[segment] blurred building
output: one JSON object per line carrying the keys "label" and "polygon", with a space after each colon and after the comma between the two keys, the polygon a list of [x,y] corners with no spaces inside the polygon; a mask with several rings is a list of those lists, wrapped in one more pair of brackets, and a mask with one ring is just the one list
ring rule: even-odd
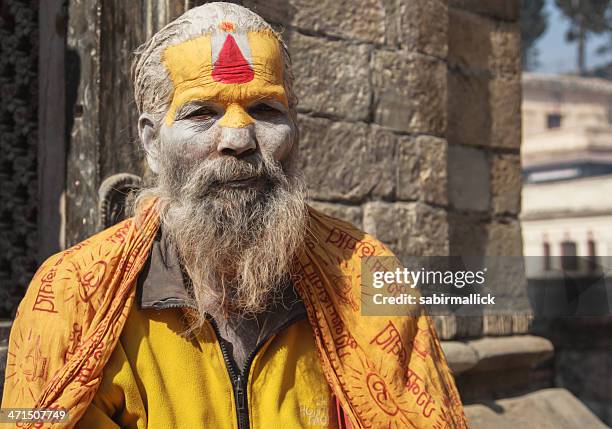
{"label": "blurred building", "polygon": [[567,270],[588,270],[592,265],[587,262],[595,257],[612,255],[612,198],[608,198],[612,193],[612,82],[596,78],[524,74],[523,79],[523,130],[522,159],[524,182],[522,197],[522,225],[525,256],[542,256],[539,260],[543,271],[563,268]]}
{"label": "blurred building", "polygon": [[530,296],[545,308],[567,299],[569,312],[557,312],[553,318],[546,310],[536,311],[533,331],[551,340],[555,347],[554,368],[554,383],[567,389],[575,395],[606,423],[612,424],[612,343],[610,333],[612,326],[609,267],[612,253],[612,136],[612,82],[596,78],[523,74],[523,137],[521,155],[523,170],[522,211],[521,215],[523,239]]}

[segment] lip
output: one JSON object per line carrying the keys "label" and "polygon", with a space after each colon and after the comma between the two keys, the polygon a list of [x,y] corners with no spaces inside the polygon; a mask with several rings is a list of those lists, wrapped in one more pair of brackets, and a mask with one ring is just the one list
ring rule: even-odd
{"label": "lip", "polygon": [[225,182],[226,185],[231,186],[244,186],[249,185],[253,183],[257,180],[257,176],[253,176],[245,178],[239,179],[238,179]]}

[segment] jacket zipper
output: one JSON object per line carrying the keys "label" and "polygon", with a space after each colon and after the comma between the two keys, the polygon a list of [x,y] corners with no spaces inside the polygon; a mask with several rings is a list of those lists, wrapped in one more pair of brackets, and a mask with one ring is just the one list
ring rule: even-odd
{"label": "jacket zipper", "polygon": [[[250,368],[253,353],[251,353],[245,362],[245,366],[242,372],[238,370],[229,355],[225,340],[221,336],[217,323],[213,317],[207,314],[207,318],[212,327],[217,338],[227,370],[231,380],[234,394],[237,414],[237,419],[238,429],[249,429],[249,420],[247,398],[247,387],[248,371]],[[259,349],[259,345],[255,349]]]}
{"label": "jacket zipper", "polygon": [[220,334],[216,321],[210,315],[206,315],[214,331],[221,349],[222,354],[232,382],[237,412],[238,429],[250,429],[247,396],[247,389],[248,377],[253,360],[262,347],[267,343],[268,339],[277,333],[280,332],[291,324],[297,321],[297,319],[291,319],[283,324],[268,336],[260,341],[247,357],[245,364],[241,372],[238,371],[230,357],[225,343]]}

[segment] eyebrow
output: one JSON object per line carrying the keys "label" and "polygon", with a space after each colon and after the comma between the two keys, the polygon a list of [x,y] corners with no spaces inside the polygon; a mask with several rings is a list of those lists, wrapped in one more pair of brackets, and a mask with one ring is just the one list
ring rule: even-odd
{"label": "eyebrow", "polygon": [[211,100],[193,100],[185,103],[178,107],[176,110],[174,119],[176,120],[180,119],[189,114],[203,107],[207,107],[216,108],[215,103]]}
{"label": "eyebrow", "polygon": [[262,97],[254,100],[249,104],[249,108],[250,107],[254,106],[260,103],[265,103],[269,105],[274,108],[275,108],[284,113],[287,113],[288,110],[286,106],[280,101],[275,97]]}

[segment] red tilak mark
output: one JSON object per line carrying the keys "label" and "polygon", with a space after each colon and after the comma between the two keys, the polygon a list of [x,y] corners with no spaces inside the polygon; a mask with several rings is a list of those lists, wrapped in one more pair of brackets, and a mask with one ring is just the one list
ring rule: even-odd
{"label": "red tilak mark", "polygon": [[227,32],[233,32],[235,29],[235,25],[231,22],[224,21],[219,24],[219,28],[224,31]]}
{"label": "red tilak mark", "polygon": [[245,83],[253,80],[254,76],[253,70],[242,54],[233,36],[229,33],[221,50],[218,58],[214,65],[212,76],[215,81],[229,84],[232,83]]}

